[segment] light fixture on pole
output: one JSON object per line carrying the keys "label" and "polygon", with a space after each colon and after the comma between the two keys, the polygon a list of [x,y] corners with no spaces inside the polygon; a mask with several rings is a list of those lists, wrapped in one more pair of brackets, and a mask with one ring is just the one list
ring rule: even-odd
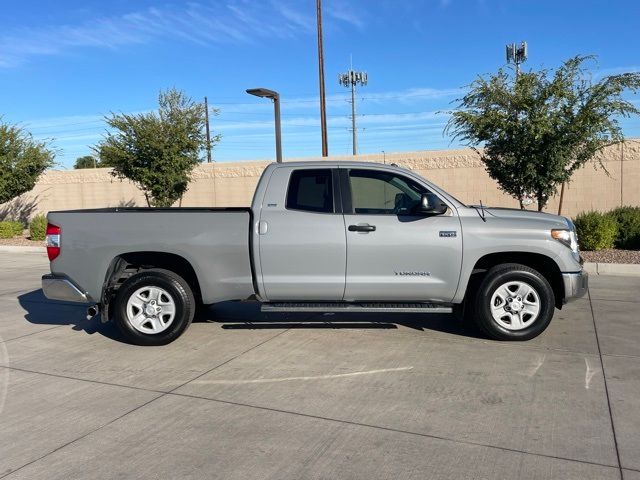
{"label": "light fixture on pole", "polygon": [[516,77],[520,74],[520,64],[525,62],[528,57],[528,50],[527,43],[522,41],[519,47],[514,43],[506,45],[506,60],[508,64],[515,63],[516,71]]}
{"label": "light fixture on pole", "polygon": [[368,82],[368,77],[366,72],[355,72],[351,66],[350,70],[345,73],[339,75],[339,84],[352,89],[351,90],[351,100],[352,112],[351,116],[352,122],[352,133],[353,155],[357,155],[357,139],[356,116],[356,106],[355,97],[356,85],[366,86]]}
{"label": "light fixture on pole", "polygon": [[254,89],[247,89],[246,92],[251,95],[264,98],[268,98],[272,100],[274,105],[275,127],[276,159],[277,163],[282,163],[281,129],[280,110],[280,97],[278,92],[264,88],[256,88]]}

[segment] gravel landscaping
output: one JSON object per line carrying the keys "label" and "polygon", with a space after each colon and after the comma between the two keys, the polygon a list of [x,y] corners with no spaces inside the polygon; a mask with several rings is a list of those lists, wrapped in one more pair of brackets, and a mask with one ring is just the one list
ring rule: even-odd
{"label": "gravel landscaping", "polygon": [[582,256],[586,262],[603,263],[628,264],[640,264],[640,250],[605,249],[597,251],[581,251]]}
{"label": "gravel landscaping", "polygon": [[34,241],[29,238],[29,231],[26,229],[22,236],[14,237],[15,238],[4,239],[0,238],[0,246],[42,246],[44,249],[44,241]]}

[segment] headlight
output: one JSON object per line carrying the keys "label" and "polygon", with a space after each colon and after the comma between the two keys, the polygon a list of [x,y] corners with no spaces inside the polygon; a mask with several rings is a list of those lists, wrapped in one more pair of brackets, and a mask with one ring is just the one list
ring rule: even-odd
{"label": "headlight", "polygon": [[551,237],[560,242],[569,248],[570,248],[573,253],[577,254],[579,250],[578,245],[577,238],[576,234],[574,230],[564,229],[553,229],[551,232]]}

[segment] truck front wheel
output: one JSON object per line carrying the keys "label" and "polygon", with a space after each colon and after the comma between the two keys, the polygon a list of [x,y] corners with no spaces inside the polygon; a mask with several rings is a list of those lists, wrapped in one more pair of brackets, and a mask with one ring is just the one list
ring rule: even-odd
{"label": "truck front wheel", "polygon": [[159,269],[148,269],[133,275],[120,287],[114,300],[113,312],[116,325],[127,340],[137,345],[152,346],[168,344],[180,336],[186,329],[193,319],[196,307],[194,296],[187,282],[182,278],[169,270]]}
{"label": "truck front wheel", "polygon": [[501,264],[490,269],[482,281],[476,295],[474,308],[474,318],[479,328],[490,337],[499,340],[529,340],[541,334],[548,326],[553,316],[555,305],[555,299],[553,291],[548,281],[536,270],[520,264]]}

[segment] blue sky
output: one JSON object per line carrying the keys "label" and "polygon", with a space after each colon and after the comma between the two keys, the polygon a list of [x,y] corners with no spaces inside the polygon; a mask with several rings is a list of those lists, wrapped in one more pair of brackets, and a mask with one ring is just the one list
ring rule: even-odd
{"label": "blue sky", "polygon": [[[21,123],[39,138],[51,138],[61,166],[69,168],[77,157],[89,153],[105,132],[104,115],[113,112],[137,112],[155,108],[158,90],[176,86],[198,100],[207,94],[211,105],[220,108],[220,115],[212,118],[212,129],[224,137],[213,153],[218,161],[274,158],[272,108],[269,102],[244,94],[246,88],[262,86],[280,91],[282,98],[284,157],[300,157],[320,154],[315,16],[315,0],[209,0],[152,2],[145,0],[24,0],[20,2],[5,1],[0,19],[0,113],[5,121]],[[446,148],[454,145],[441,133],[447,117],[442,113],[477,74],[494,71],[504,64],[504,44],[527,39],[530,53],[524,68],[554,65],[578,53],[599,55],[595,75],[640,70],[640,39],[637,35],[640,4],[637,0],[618,1],[396,0],[324,0],[325,62],[330,154],[349,154],[351,149],[348,91],[337,84],[337,74],[348,69],[351,54],[355,68],[369,72],[369,84],[358,92],[359,149],[364,153]],[[625,134],[640,138],[640,119],[624,121]]]}

